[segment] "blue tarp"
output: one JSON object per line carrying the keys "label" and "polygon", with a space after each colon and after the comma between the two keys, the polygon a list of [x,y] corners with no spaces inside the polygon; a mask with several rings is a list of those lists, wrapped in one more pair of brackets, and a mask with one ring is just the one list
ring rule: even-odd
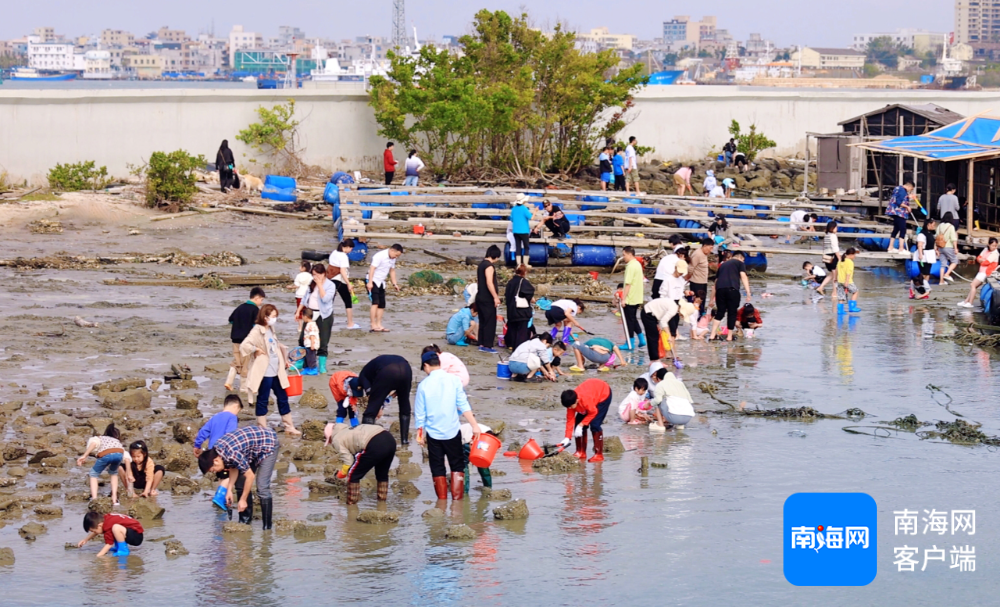
{"label": "blue tarp", "polygon": [[919,157],[935,160],[968,159],[983,157],[1000,156],[1000,118],[986,117],[971,117],[923,135],[901,137],[880,141],[865,142],[857,145],[866,149]]}

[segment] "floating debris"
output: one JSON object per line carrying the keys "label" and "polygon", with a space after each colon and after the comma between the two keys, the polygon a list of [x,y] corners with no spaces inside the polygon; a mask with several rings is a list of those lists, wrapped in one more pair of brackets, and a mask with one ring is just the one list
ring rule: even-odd
{"label": "floating debris", "polygon": [[916,433],[921,439],[942,439],[957,444],[973,445],[980,444],[996,447],[1000,446],[1000,437],[986,435],[980,430],[981,424],[968,422],[964,420],[956,420],[952,422],[938,421],[935,425],[936,430],[920,431]]}

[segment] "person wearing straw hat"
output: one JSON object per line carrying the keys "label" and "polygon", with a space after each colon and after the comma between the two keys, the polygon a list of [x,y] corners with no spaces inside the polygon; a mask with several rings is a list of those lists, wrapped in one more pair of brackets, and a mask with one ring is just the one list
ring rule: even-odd
{"label": "person wearing straw hat", "polygon": [[418,443],[426,447],[437,500],[446,500],[449,482],[446,476],[445,457],[451,472],[450,484],[453,501],[463,500],[464,494],[466,462],[463,447],[460,417],[470,423],[473,443],[482,432],[471,409],[464,389],[459,378],[442,369],[438,353],[428,350],[421,355],[421,367],[428,376],[418,384],[414,411]]}
{"label": "person wearing straw hat", "polygon": [[519,193],[513,202],[510,216],[514,245],[511,249],[511,254],[514,258],[516,267],[524,265],[529,266],[531,222],[533,217],[533,212],[527,204],[527,196]]}

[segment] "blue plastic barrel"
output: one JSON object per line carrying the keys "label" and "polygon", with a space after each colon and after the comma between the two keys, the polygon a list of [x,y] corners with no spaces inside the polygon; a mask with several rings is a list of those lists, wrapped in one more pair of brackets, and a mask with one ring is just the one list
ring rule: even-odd
{"label": "blue plastic barrel", "polygon": [[990,282],[986,281],[982,286],[980,292],[980,300],[984,313],[991,316],[993,312],[992,307],[993,296],[994,290]]}
{"label": "blue plastic barrel", "polygon": [[[680,219],[676,221],[677,226],[681,228],[696,230],[703,230],[704,228],[701,223],[695,220],[687,219]],[[710,237],[709,232],[700,231],[696,232],[692,232],[691,237],[699,240]]]}
{"label": "blue plastic barrel", "polygon": [[566,218],[572,226],[580,226],[585,224],[586,216],[581,214],[568,213],[564,213]]}
{"label": "blue plastic barrel", "polygon": [[348,173],[342,171],[338,171],[333,174],[329,179],[328,183],[341,185],[346,184],[354,184],[355,182],[353,176]]}
{"label": "blue plastic barrel", "polygon": [[[919,263],[910,259],[905,261],[904,265],[907,277],[912,280],[920,275]],[[930,273],[931,276],[939,276],[941,268],[938,260],[931,266]],[[911,254],[916,252],[916,247],[914,246],[910,248]]]}
{"label": "blue plastic barrel", "polygon": [[[529,243],[529,264],[534,267],[543,267],[547,266],[548,258],[548,247],[543,243]],[[509,242],[504,245],[504,252],[505,265],[508,267],[514,267],[515,263],[513,254]]]}
{"label": "blue plastic barrel", "polygon": [[767,268],[767,261],[766,254],[762,252],[752,252],[744,251],[745,257],[745,265],[748,270],[754,270],[760,272],[765,272]]}
{"label": "blue plastic barrel", "polygon": [[266,175],[264,182],[265,186],[270,185],[279,189],[296,188],[296,178],[274,175]]}
{"label": "blue plastic barrel", "polygon": [[573,245],[572,250],[572,264],[575,266],[613,266],[617,258],[616,250],[614,246],[599,245]]}
{"label": "blue plastic barrel", "polygon": [[[355,246],[351,252],[348,255],[349,260],[353,262],[360,262],[365,260],[368,252],[368,247],[366,243],[355,241]],[[340,240],[343,240],[342,236]]]}
{"label": "blue plastic barrel", "polygon": [[[579,200],[585,202],[601,202],[605,203],[609,202],[608,197],[602,196],[587,196],[576,197]],[[607,205],[581,205],[581,211],[598,210],[603,210],[607,208]]]}
{"label": "blue plastic barrel", "polygon": [[340,189],[338,184],[332,182],[327,184],[324,190],[323,197],[324,201],[332,205],[339,205],[340,199]]}

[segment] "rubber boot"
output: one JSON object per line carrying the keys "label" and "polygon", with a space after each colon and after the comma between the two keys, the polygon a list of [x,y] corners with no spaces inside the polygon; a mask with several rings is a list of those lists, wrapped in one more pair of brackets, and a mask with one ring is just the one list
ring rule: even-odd
{"label": "rubber boot", "polygon": [[847,312],[845,312],[844,304],[842,303],[838,303],[837,306],[837,314],[839,315],[843,315]]}
{"label": "rubber boot", "polygon": [[350,427],[355,428],[353,427],[357,427],[360,423],[359,420],[355,417],[351,417],[350,420]]}
{"label": "rubber boot", "polygon": [[464,494],[468,495],[470,491],[471,480],[469,458],[471,450],[471,444],[464,444],[463,449],[465,458],[464,481]]}
{"label": "rubber boot", "polygon": [[856,301],[850,301],[849,304],[849,312],[852,313],[858,313],[861,311]]}
{"label": "rubber boot", "polygon": [[245,524],[251,524],[253,518],[254,504],[253,494],[249,493],[247,500],[247,508],[243,511],[239,513],[238,522]]}
{"label": "rubber boot", "polygon": [[377,500],[383,502],[387,501],[389,486],[388,481],[381,481],[377,483]]}
{"label": "rubber boot", "polygon": [[410,419],[410,415],[401,415],[399,420],[400,424],[400,431],[401,445],[409,445],[409,435]]}
{"label": "rubber boot", "polygon": [[346,418],[342,416],[338,416],[337,418],[336,416],[336,422],[337,424],[341,424],[344,423],[345,419]]}
{"label": "rubber boot", "polygon": [[297,370],[301,372],[303,370],[304,364],[304,359],[299,359],[298,361],[294,362],[292,366]]}
{"label": "rubber boot", "polygon": [[319,365],[318,370],[319,374],[327,374],[327,356],[319,356],[318,359]]}
{"label": "rubber boot", "polygon": [[604,457],[603,453],[604,449],[604,444],[603,431],[593,431],[594,445],[594,456],[587,461],[591,463],[604,462]]}
{"label": "rubber boot", "polygon": [[261,514],[262,518],[262,530],[268,530],[272,529],[273,498],[261,498],[260,501]]}
{"label": "rubber boot", "polygon": [[447,488],[448,483],[447,478],[443,476],[435,476],[433,479],[434,489],[438,500],[446,500],[447,498],[448,486]]}
{"label": "rubber boot", "polygon": [[352,482],[348,484],[348,492],[346,500],[347,505],[351,505],[356,504],[360,501],[361,491],[360,487],[360,483],[356,482]]}
{"label": "rubber boot", "polygon": [[128,544],[125,542],[116,542],[114,550],[114,555],[119,557],[123,556],[127,556],[131,553]]}
{"label": "rubber boot", "polygon": [[374,425],[376,422],[376,418],[373,416],[364,415],[361,423],[366,424],[370,424]]}
{"label": "rubber boot", "polygon": [[644,333],[640,333],[639,335],[638,333],[638,347],[644,347],[647,345],[646,338]]}
{"label": "rubber boot", "polygon": [[453,501],[458,501],[464,499],[464,473],[460,472],[451,472],[451,492]]}
{"label": "rubber boot", "polygon": [[586,430],[585,428],[583,435],[576,439],[577,443],[577,449],[574,456],[581,460],[586,459],[587,441],[587,437]]}
{"label": "rubber boot", "polygon": [[317,376],[319,373],[318,369],[314,367],[315,368],[305,368],[300,371],[301,375],[306,376]]}
{"label": "rubber boot", "polygon": [[619,345],[619,349],[625,351],[632,351],[633,349],[633,338],[628,338],[625,343],[621,345]]}
{"label": "rubber boot", "polygon": [[228,511],[228,506],[226,505],[226,501],[227,487],[223,486],[219,486],[212,500],[212,503],[219,508],[224,511]]}
{"label": "rubber boot", "polygon": [[490,489],[492,488],[492,477],[490,468],[478,468],[479,473],[484,487]]}

